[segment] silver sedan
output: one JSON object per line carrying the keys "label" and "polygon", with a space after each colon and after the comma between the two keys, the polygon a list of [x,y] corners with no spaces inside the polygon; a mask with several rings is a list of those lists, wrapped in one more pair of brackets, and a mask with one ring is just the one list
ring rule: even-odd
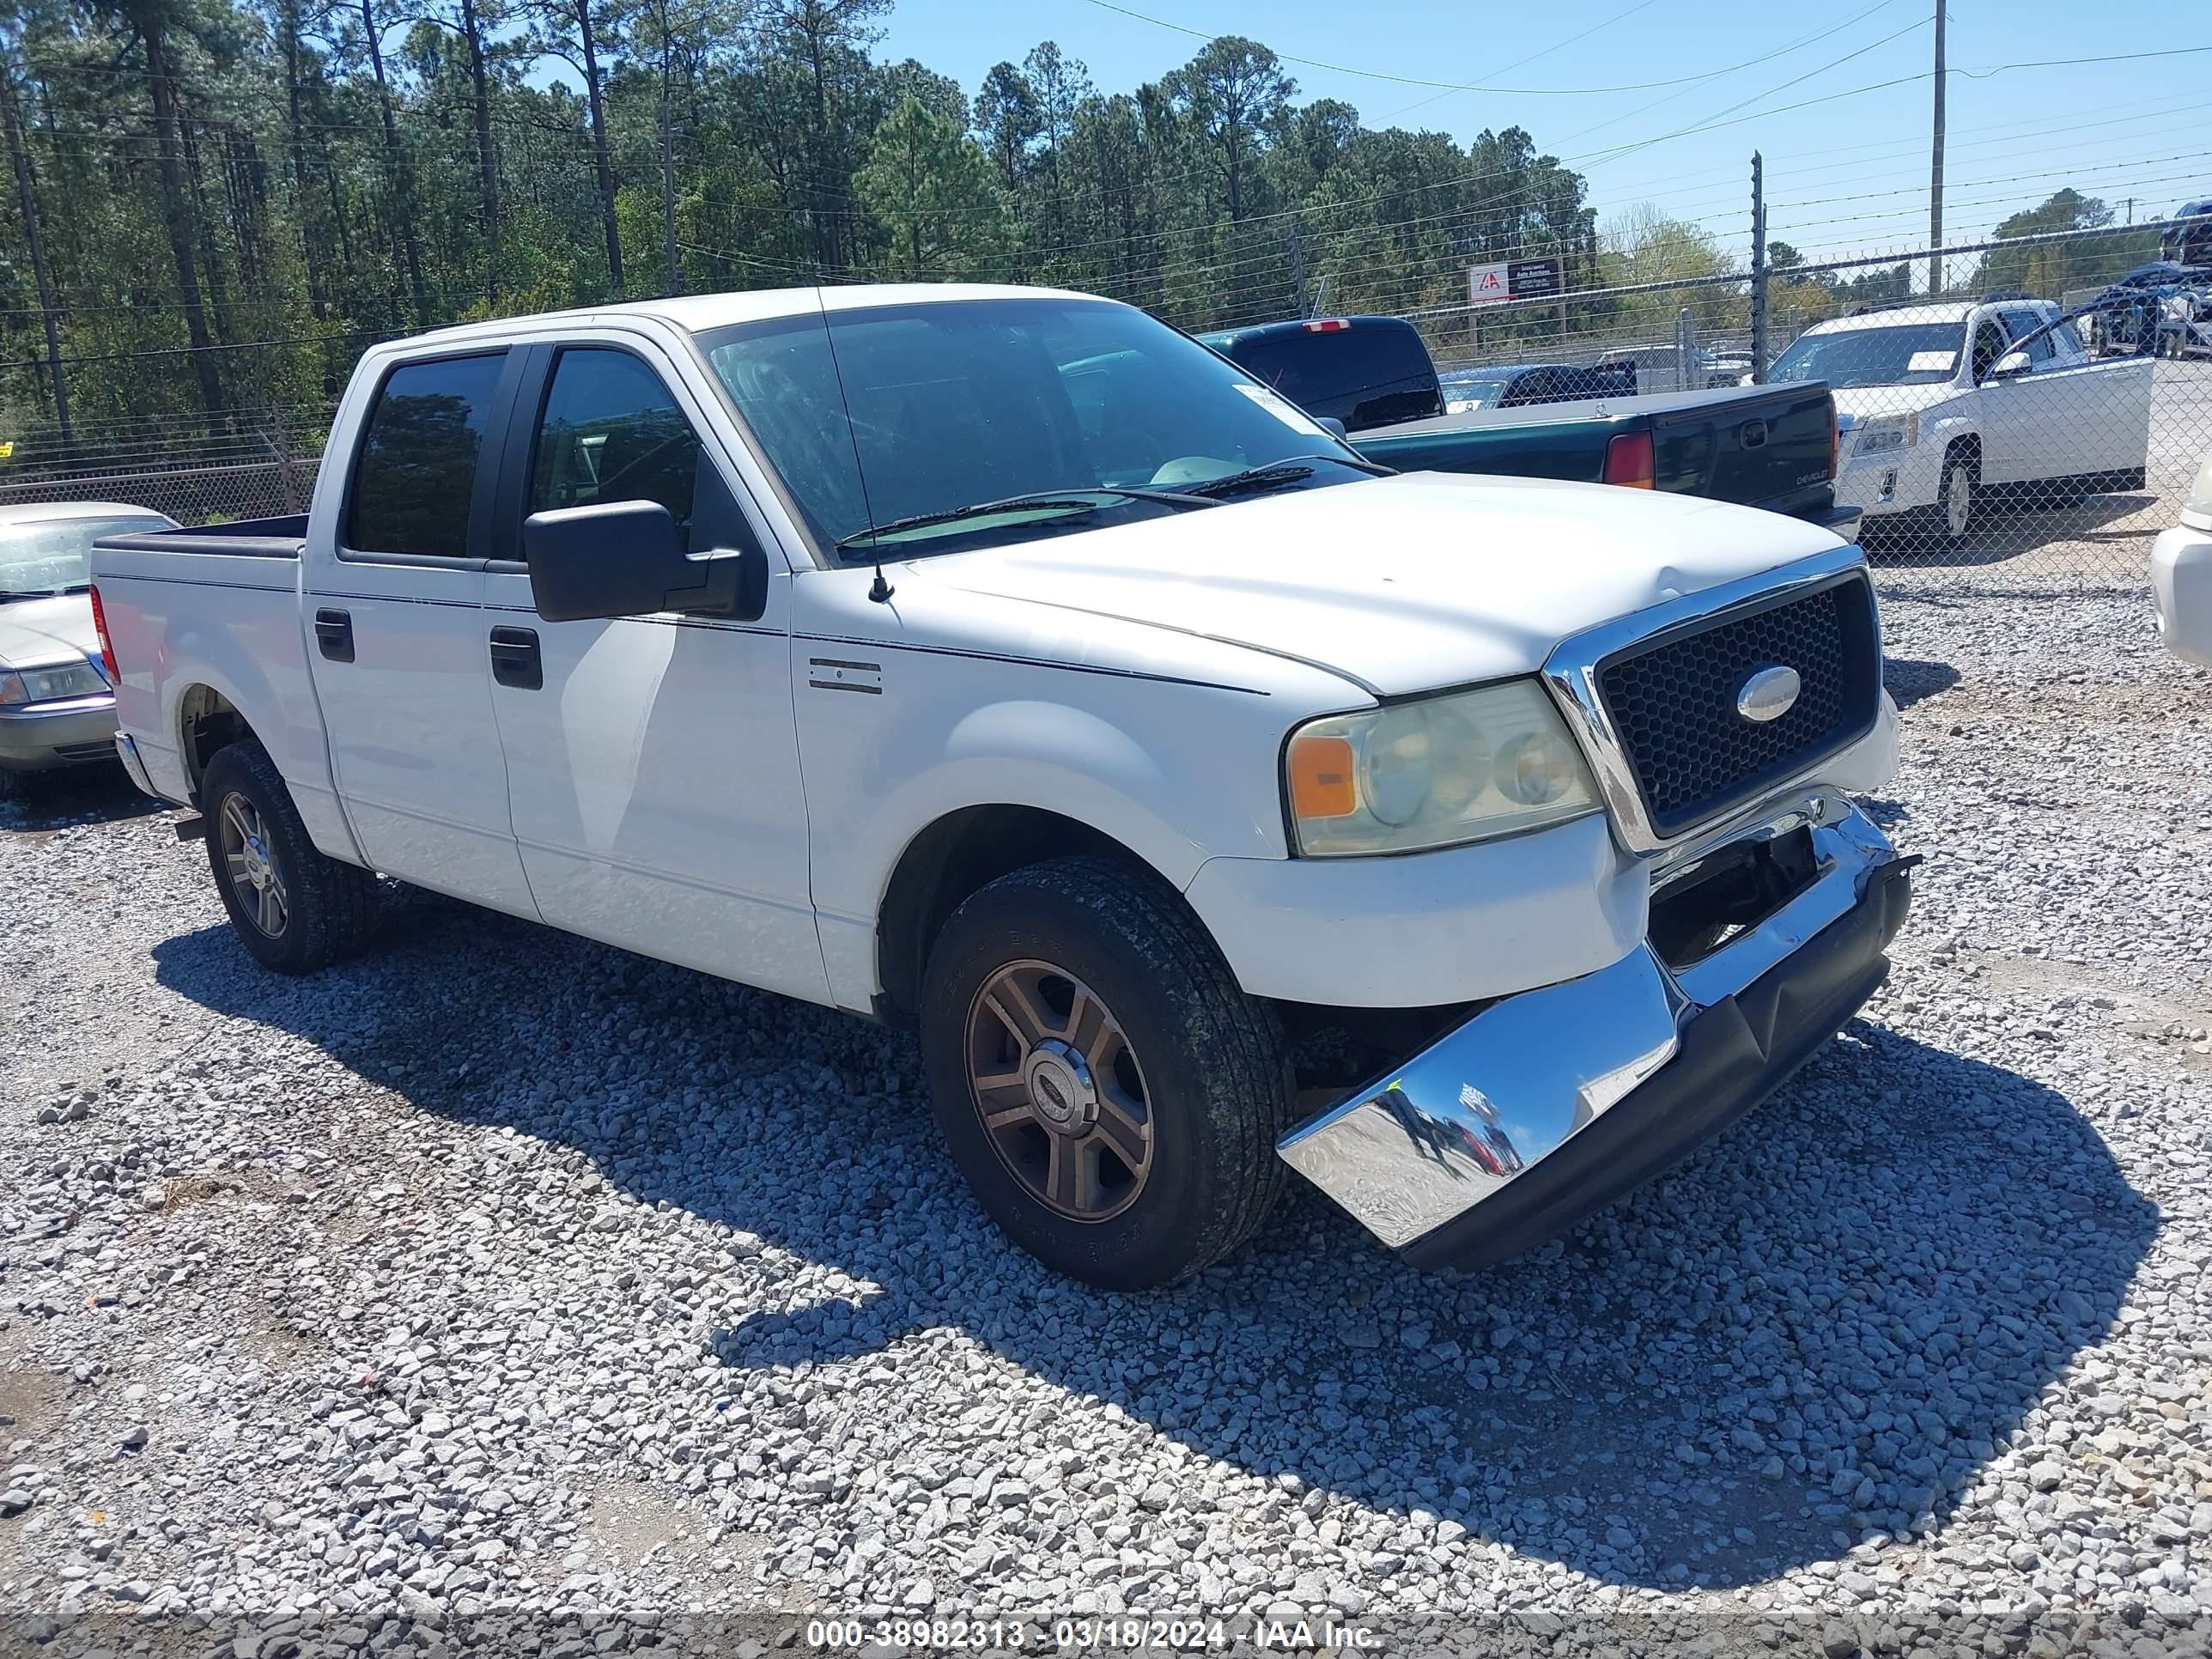
{"label": "silver sedan", "polygon": [[88,550],[95,538],[109,534],[173,527],[173,520],[148,509],[111,501],[0,506],[0,800],[23,795],[41,775],[68,767],[115,760],[114,696],[103,665],[90,598]]}

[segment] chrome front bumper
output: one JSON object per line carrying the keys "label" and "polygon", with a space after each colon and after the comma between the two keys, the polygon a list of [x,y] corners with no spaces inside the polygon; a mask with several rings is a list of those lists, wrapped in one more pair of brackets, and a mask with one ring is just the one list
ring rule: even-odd
{"label": "chrome front bumper", "polygon": [[1479,1266],[1519,1253],[1650,1177],[1772,1091],[1851,1016],[1883,977],[1884,950],[1905,914],[1908,866],[1856,807],[1839,806],[1808,829],[1814,862],[1812,878],[1771,913],[1697,961],[1670,969],[1648,942],[1596,974],[1496,1001],[1388,1075],[1296,1127],[1278,1142],[1280,1155],[1387,1243],[1420,1266]]}

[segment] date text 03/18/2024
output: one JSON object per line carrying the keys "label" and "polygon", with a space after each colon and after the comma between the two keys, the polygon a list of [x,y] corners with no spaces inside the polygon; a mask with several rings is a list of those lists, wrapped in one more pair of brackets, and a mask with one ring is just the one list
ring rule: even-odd
{"label": "date text 03/18/2024", "polygon": [[874,1648],[915,1650],[1170,1650],[1202,1651],[1240,1645],[1263,1651],[1369,1651],[1382,1646],[1382,1634],[1365,1626],[1327,1619],[1261,1619],[1228,1620],[1219,1618],[1070,1617],[1048,1620],[939,1617],[811,1620],[805,1631],[806,1646],[823,1650]]}

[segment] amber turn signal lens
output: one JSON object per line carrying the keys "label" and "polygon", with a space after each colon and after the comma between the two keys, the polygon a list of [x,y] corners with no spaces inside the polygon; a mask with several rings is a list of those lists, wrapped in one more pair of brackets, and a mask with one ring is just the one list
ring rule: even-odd
{"label": "amber turn signal lens", "polygon": [[1288,767],[1294,812],[1301,820],[1347,817],[1358,810],[1358,797],[1354,777],[1354,751],[1350,740],[1336,736],[1312,736],[1297,738],[1291,747]]}

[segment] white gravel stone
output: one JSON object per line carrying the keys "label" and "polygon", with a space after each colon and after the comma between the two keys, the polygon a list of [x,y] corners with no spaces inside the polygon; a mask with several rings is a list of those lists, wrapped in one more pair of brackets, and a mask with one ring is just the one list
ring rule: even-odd
{"label": "white gravel stone", "polygon": [[[2160,653],[2138,593],[1990,600],[1915,586],[1886,603],[1905,770],[1875,810],[1923,866],[1888,988],[1778,1097],[1671,1174],[1523,1261],[1468,1277],[1413,1274],[1316,1195],[1297,1194],[1246,1255],[1161,1296],[1105,1297],[1048,1278],[988,1227],[938,1143],[914,1046],[866,1025],[416,894],[398,896],[380,951],[308,981],[262,974],[226,933],[203,859],[117,789],[0,813],[0,1604],[52,1621],[99,1606],[111,1620],[198,1620],[197,1653],[451,1652],[482,1618],[546,1620],[544,1659],[686,1642],[687,1620],[749,1614],[1334,1611],[1376,1625],[1513,1620],[1496,1651],[1684,1650],[1734,1631],[1761,1653],[2059,1651],[2201,1653],[2212,1646],[2212,1056],[2197,1050],[2212,1018],[2212,678]],[[1593,1616],[1635,1637],[1576,1645]],[[743,1632],[771,1652],[792,1627]]]}

